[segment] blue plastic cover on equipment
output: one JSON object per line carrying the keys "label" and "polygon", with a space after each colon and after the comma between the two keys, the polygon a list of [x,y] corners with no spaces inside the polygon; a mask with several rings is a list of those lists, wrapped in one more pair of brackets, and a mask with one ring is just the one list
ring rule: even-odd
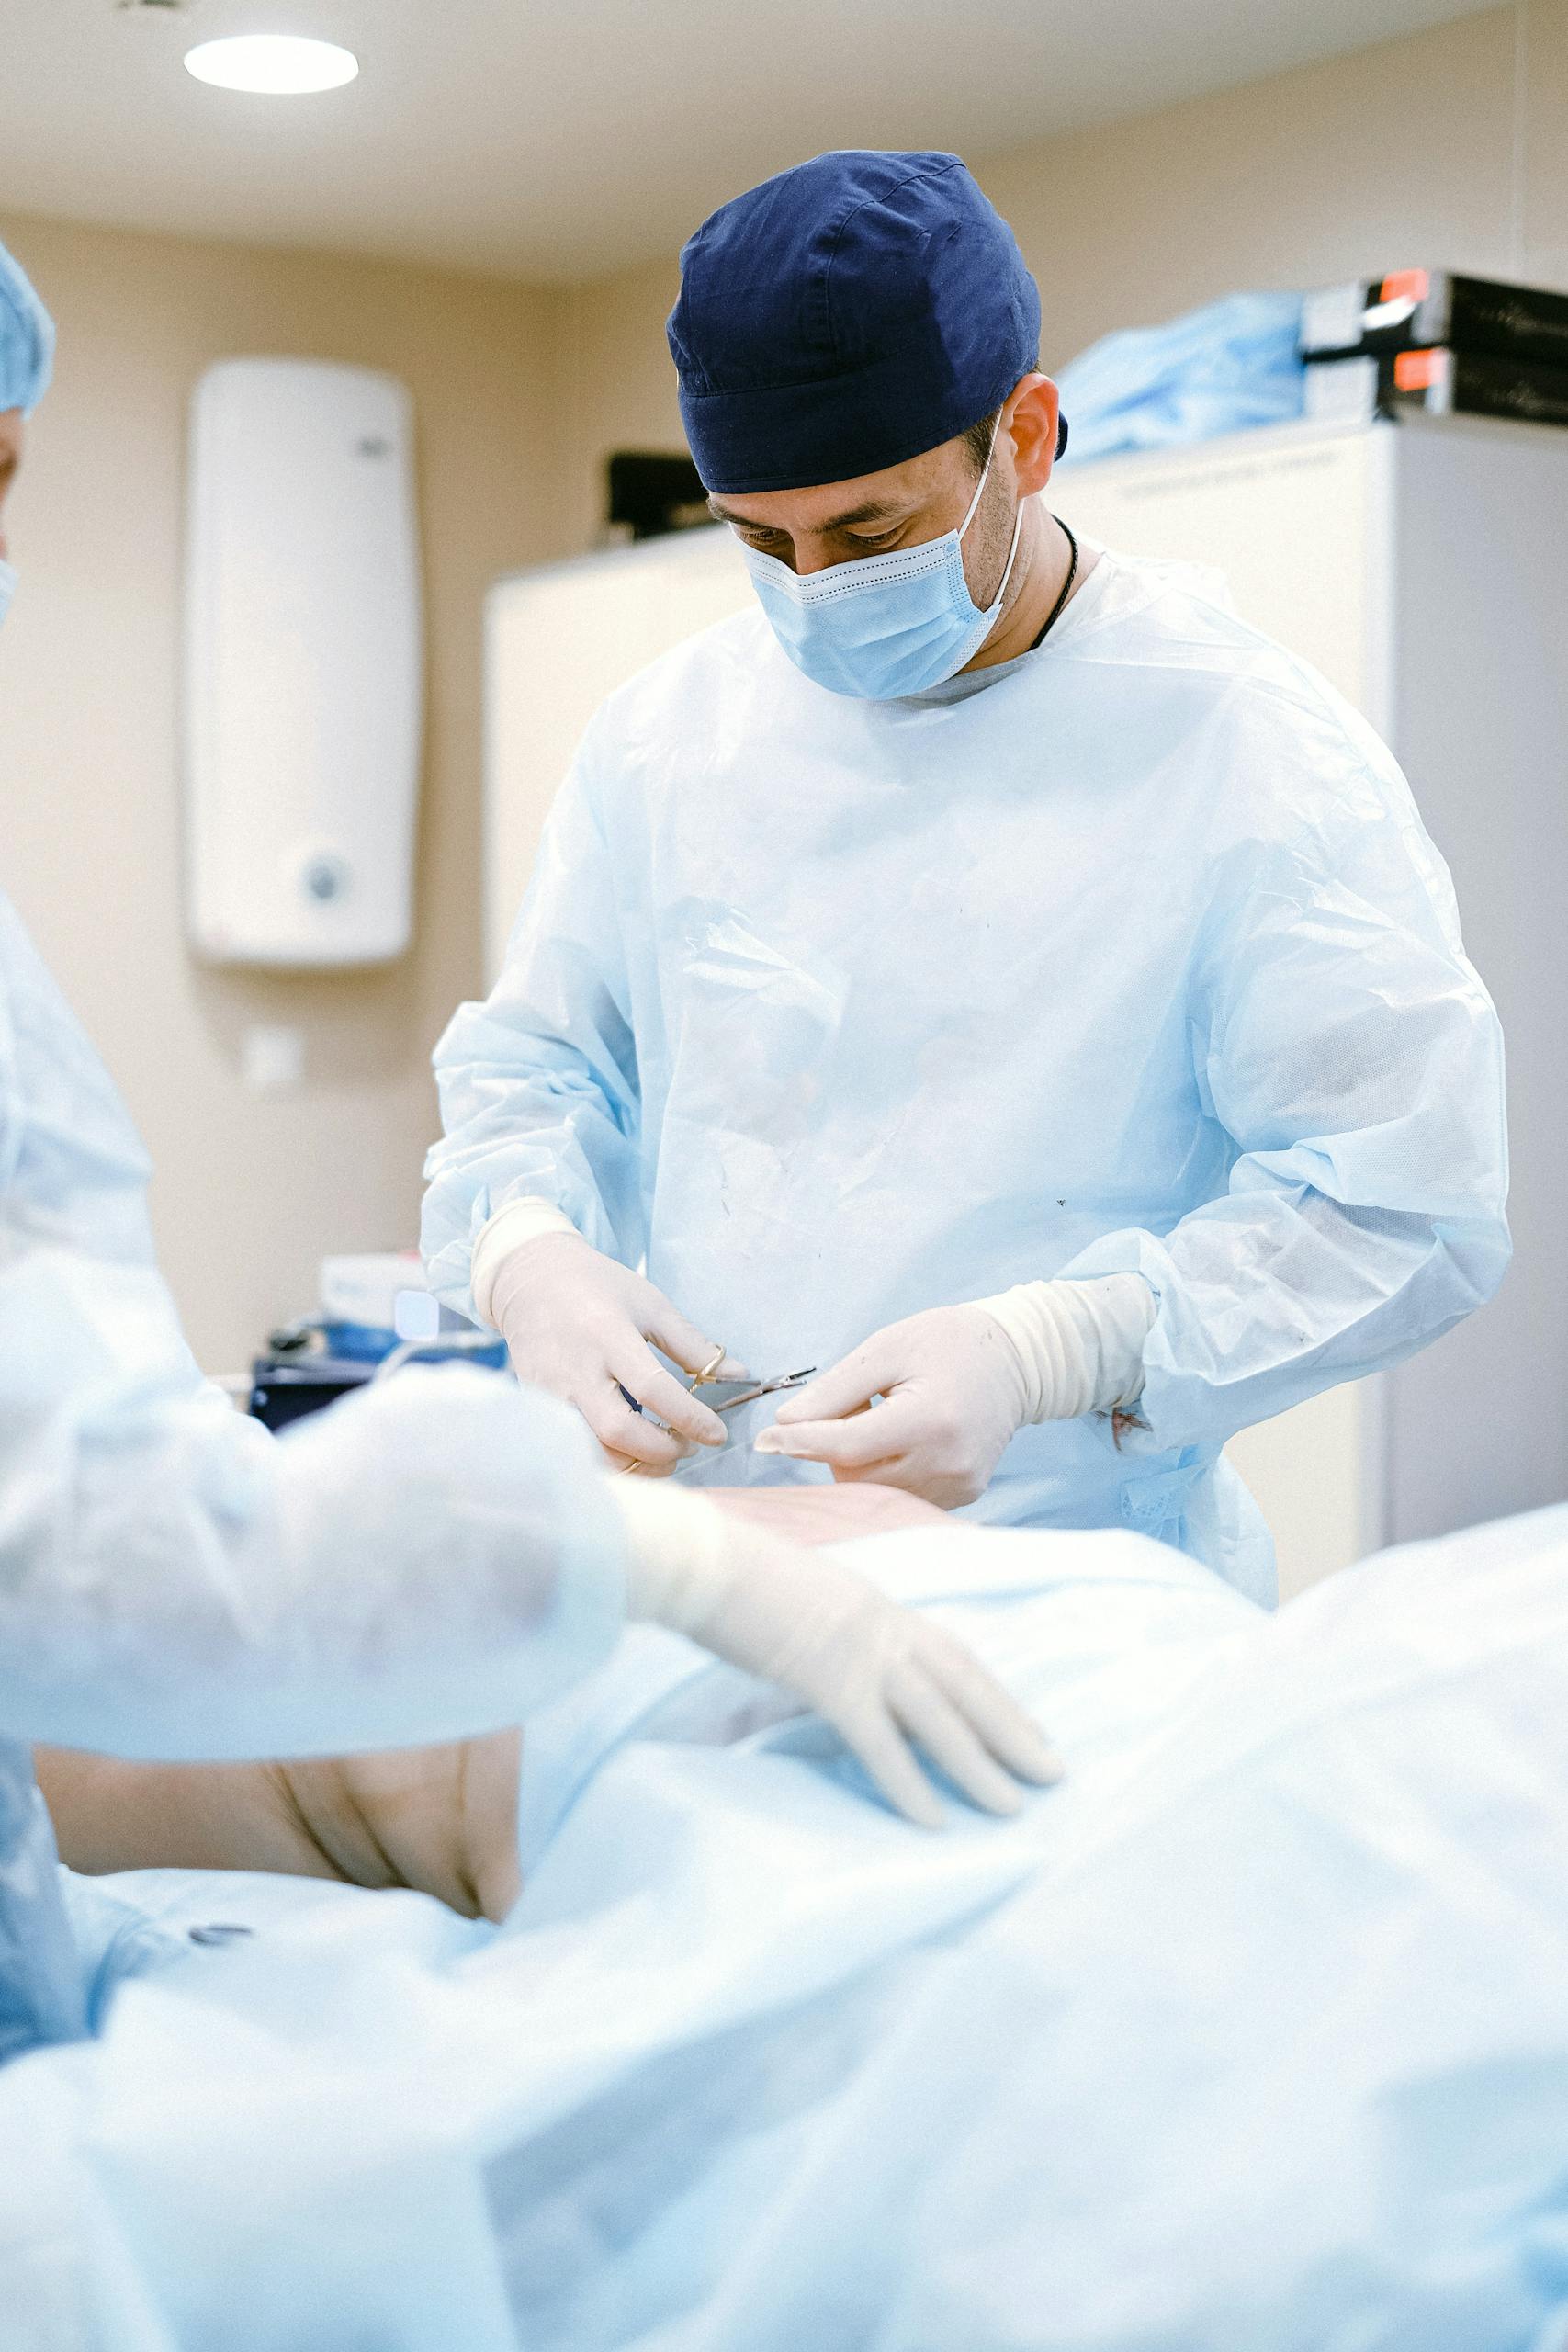
{"label": "blue plastic cover on equipment", "polygon": [[1240,293],[1159,325],[1125,330],[1104,336],[1055,374],[1072,435],[1065,463],[1189,442],[1297,419],[1303,410],[1305,368],[1298,352],[1303,299],[1298,293]]}

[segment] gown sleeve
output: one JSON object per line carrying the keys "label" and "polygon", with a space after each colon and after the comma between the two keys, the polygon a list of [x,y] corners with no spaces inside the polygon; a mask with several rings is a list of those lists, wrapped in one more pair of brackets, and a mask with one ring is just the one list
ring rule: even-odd
{"label": "gown sleeve", "polygon": [[470,1283],[474,1247],[491,1218],[516,1200],[538,1200],[559,1209],[593,1247],[632,1264],[647,1240],[639,1180],[640,1098],[622,928],[610,855],[592,793],[596,721],[550,814],[533,879],[510,941],[503,969],[487,1001],[461,1005],[434,1050],[444,1134],[428,1157],[422,1243],[433,1287],[444,1301],[478,1320]]}
{"label": "gown sleeve", "polygon": [[1503,1042],[1495,1010],[1463,951],[1449,877],[1392,763],[1387,776],[1369,770],[1291,836],[1267,849],[1246,843],[1223,877],[1200,959],[1192,1046],[1199,1095],[1235,1148],[1226,1189],[1160,1235],[1129,1229],[1105,1236],[1061,1271],[1070,1276],[1138,1270],[1153,1285],[1159,1307],[1145,1345],[1139,1450],[1215,1444],[1336,1383],[1393,1365],[1451,1327],[1492,1295],[1509,1261]]}
{"label": "gown sleeve", "polygon": [[624,1620],[624,1533],[578,1416],[550,1398],[468,1368],[406,1373],[275,1440],[200,1377],[152,1255],[141,1148],[102,1067],[5,903],[0,900],[0,1730],[7,1737],[166,1760],[329,1752],[446,1740],[510,1724],[608,1655]]}

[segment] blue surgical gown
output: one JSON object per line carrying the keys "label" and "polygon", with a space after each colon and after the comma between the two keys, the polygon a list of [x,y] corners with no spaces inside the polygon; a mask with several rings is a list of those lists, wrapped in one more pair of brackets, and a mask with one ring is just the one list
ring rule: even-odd
{"label": "blue surgical gown", "polygon": [[0,897],[0,2057],[82,2030],[87,1996],[57,1890],[52,1834],[30,1770],[33,1741],[166,1759],[317,1753],[447,1740],[511,1724],[609,1652],[623,1615],[622,1535],[593,1448],[574,1415],[550,1398],[472,1370],[408,1374],[276,1442],[199,1376],[152,1259],[141,1148],[110,1081],[5,900]]}
{"label": "blue surgical gown", "polygon": [[[556,806],[502,975],[488,1001],[460,1008],[436,1051],[446,1136],[431,1155],[423,1239],[440,1295],[470,1309],[469,1256],[487,1220],[515,1197],[555,1202],[594,1246],[646,1270],[690,1318],[763,1374],[829,1363],[891,1320],[1033,1278],[1141,1270],[1157,1295],[1139,1429],[1120,1442],[1100,1417],[1021,1430],[972,1515],[998,1523],[1131,1526],[1179,1544],[1259,1599],[1272,1595],[1272,1546],[1220,1449],[1234,1433],[1335,1383],[1392,1364],[1455,1323],[1493,1292],[1507,1260],[1502,1041],[1493,1004],[1463,953],[1450,881],[1393,761],[1366,725],[1314,672],[1235,617],[1208,574],[1104,554],[1042,649],[916,697],[880,704],[830,695],[795,672],[757,612],[728,619],[655,662],[601,708]],[[691,1480],[744,1478],[761,1406],[725,1454],[686,1465]],[[791,1464],[760,1456],[754,1475],[787,1478]]]}

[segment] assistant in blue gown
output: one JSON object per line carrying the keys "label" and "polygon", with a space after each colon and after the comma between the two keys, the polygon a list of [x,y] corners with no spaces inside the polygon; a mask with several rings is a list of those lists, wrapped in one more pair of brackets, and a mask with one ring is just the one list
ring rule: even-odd
{"label": "assistant in blue gown", "polygon": [[[60,1903],[53,1837],[30,1767],[34,1742],[168,1760],[332,1753],[443,1741],[507,1725],[609,1652],[623,1623],[625,1539],[588,1439],[564,1406],[474,1371],[412,1374],[277,1442],[199,1375],[154,1262],[145,1204],[147,1159],[108,1077],[4,897],[0,895],[0,2059],[85,2030],[86,1977]],[[53,331],[32,287],[0,246],[0,413],[31,410],[48,379]],[[0,607],[15,579],[0,550]]]}

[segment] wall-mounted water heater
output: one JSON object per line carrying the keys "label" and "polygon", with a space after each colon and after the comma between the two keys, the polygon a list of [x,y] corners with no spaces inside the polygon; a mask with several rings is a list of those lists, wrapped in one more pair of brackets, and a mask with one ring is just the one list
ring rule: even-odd
{"label": "wall-mounted water heater", "polygon": [[187,531],[185,712],[188,926],[197,952],[216,961],[306,968],[381,963],[409,944],[422,717],[422,632],[410,394],[398,380],[374,371],[313,361],[268,358],[223,361],[204,374],[193,396]]}

